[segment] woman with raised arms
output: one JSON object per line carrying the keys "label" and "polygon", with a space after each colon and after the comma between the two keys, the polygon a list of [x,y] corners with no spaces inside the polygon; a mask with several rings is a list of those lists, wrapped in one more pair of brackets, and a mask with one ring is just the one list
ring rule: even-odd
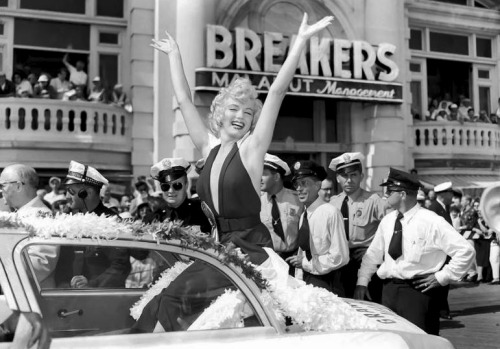
{"label": "woman with raised arms", "polygon": [[[305,13],[295,42],[271,87],[263,105],[257,98],[257,92],[248,79],[237,79],[226,88],[222,89],[213,101],[210,110],[208,128],[192,102],[190,90],[184,72],[178,45],[170,34],[166,33],[166,39],[154,40],[152,46],[156,49],[167,54],[169,58],[172,84],[182,114],[193,142],[206,161],[197,184],[197,191],[209,216],[213,214],[221,244],[231,247],[237,246],[248,255],[254,264],[260,264],[266,260],[267,256],[262,247],[272,247],[270,233],[260,221],[260,185],[265,154],[269,147],[280,107],[296,70],[301,53],[309,38],[325,28],[332,23],[333,17],[326,17],[311,25],[307,24],[308,17]],[[146,306],[135,327],[140,332],[161,331],[179,331],[178,316],[173,310],[181,301],[178,295],[185,294],[183,289],[188,282],[194,288],[207,289],[207,280],[223,289],[228,280],[218,272],[208,268],[203,263],[194,263]],[[220,144],[211,149],[209,139],[211,133],[220,139]],[[194,279],[200,285],[192,285]]]}

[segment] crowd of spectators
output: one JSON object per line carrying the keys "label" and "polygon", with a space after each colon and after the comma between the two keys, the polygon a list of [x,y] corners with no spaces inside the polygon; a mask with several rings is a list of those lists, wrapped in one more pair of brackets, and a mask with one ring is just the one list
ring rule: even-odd
{"label": "crowd of spectators", "polygon": [[[119,214],[123,219],[132,220],[141,220],[148,214],[163,208],[167,205],[160,190],[156,190],[152,180],[147,180],[145,176],[140,176],[134,180],[132,195],[112,195],[111,186],[103,186],[101,193],[101,200],[105,206]],[[71,213],[71,197],[66,194],[66,190],[59,177],[50,177],[47,188],[38,190],[37,194],[47,207],[51,208],[54,214],[61,213]]]}
{"label": "crowd of spectators", "polygon": [[104,85],[99,76],[95,76],[89,85],[84,61],[78,60],[74,66],[68,60],[67,53],[62,60],[62,64],[57,73],[57,76],[53,77],[48,72],[42,72],[38,75],[32,72],[30,66],[18,66],[14,71],[11,80],[7,79],[6,73],[0,71],[0,97],[36,98],[49,99],[57,99],[67,101],[86,101],[100,103],[111,104],[125,109],[130,112],[131,110],[131,105],[123,88],[123,84],[117,84],[111,89],[107,89]]}
{"label": "crowd of spectators", "polygon": [[446,93],[443,98],[430,98],[428,108],[422,120],[425,121],[457,121],[461,123],[470,122],[489,123],[496,124],[500,123],[500,109],[495,113],[488,114],[486,110],[475,111],[473,107],[470,99],[462,95],[460,96],[458,101],[452,101],[449,93]]}
{"label": "crowd of spectators", "polygon": [[[500,236],[493,231],[486,223],[479,208],[480,204],[480,197],[473,198],[469,195],[462,195],[458,192],[453,196],[453,201],[449,208],[449,212],[452,220],[453,227],[466,238],[469,243],[476,249],[476,260],[464,280],[479,283],[488,282],[494,285],[500,285]],[[432,189],[427,194],[420,190],[417,197],[420,204],[424,207],[429,208],[433,200],[436,200],[436,195]]]}

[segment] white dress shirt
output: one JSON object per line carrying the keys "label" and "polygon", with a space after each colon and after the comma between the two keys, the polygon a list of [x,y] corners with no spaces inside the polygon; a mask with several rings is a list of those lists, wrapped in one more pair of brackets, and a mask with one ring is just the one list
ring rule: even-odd
{"label": "white dress shirt", "polygon": [[[437,280],[442,286],[448,285],[451,280],[458,280],[467,272],[475,257],[475,251],[467,241],[449,224],[441,217],[429,210],[424,209],[418,204],[406,212],[401,220],[403,235],[402,247],[403,255],[394,261],[387,252],[390,244],[398,211],[393,211],[382,219],[374,238],[363,259],[358,275],[357,285],[367,286],[372,276],[376,271],[381,279],[393,278],[404,279],[411,279],[416,276],[434,273]],[[451,258],[450,262],[443,267],[448,254]],[[377,272],[377,264],[380,267]]]}
{"label": "white dress shirt", "polygon": [[[324,275],[345,265],[349,262],[349,250],[344,228],[343,217],[338,209],[327,203],[323,203],[322,199],[318,198],[305,212],[308,216],[308,220],[310,232],[310,249],[312,257],[308,262],[304,252],[300,248],[298,253],[303,255],[302,264],[302,269],[305,271],[315,275]],[[303,214],[300,220],[300,224],[302,224]]]}
{"label": "white dress shirt", "polygon": [[[54,272],[59,258],[59,246],[53,246],[41,244],[40,245],[30,246],[27,250],[37,278],[42,288],[54,288],[55,286]],[[36,197],[17,210],[17,215],[24,216],[35,215],[39,213],[53,213],[38,197]]]}
{"label": "white dress shirt", "polygon": [[261,194],[261,208],[260,215],[262,223],[267,227],[270,232],[273,243],[273,249],[277,252],[287,252],[294,251],[297,247],[297,240],[299,224],[299,219],[303,209],[296,192],[286,188],[284,188],[276,194],[276,200],[280,214],[280,218],[284,233],[285,241],[284,241],[274,232],[272,214],[272,202],[271,195],[264,193]]}

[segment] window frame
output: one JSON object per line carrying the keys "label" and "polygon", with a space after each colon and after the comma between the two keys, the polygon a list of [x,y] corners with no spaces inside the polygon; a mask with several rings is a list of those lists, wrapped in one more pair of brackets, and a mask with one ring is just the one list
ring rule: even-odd
{"label": "window frame", "polygon": [[[25,234],[23,239],[19,242],[11,253],[12,265],[16,270],[17,282],[12,283],[12,278],[0,280],[1,288],[6,289],[5,294],[14,298],[14,302],[19,306],[13,309],[27,308],[34,312],[41,313],[38,297],[48,294],[67,293],[69,289],[52,289],[42,290],[35,277],[32,268],[26,268],[25,253],[25,248],[36,245],[43,245],[60,246],[64,245],[79,246],[113,247],[128,248],[143,248],[151,250],[160,250],[178,254],[198,259],[209,264],[230,279],[243,294],[251,305],[262,324],[261,328],[273,327],[276,332],[284,333],[284,329],[280,328],[278,321],[272,313],[266,309],[259,298],[260,291],[254,282],[246,278],[240,269],[230,264],[224,264],[217,259],[215,251],[211,250],[194,249],[183,245],[179,242],[158,242],[154,240],[147,241],[148,237],[138,241],[129,236],[129,240],[106,240],[102,239],[98,242],[89,238],[82,238],[77,240],[57,237],[52,237],[48,239],[37,237],[28,238]],[[138,292],[138,289],[114,289],[110,288],[102,289],[95,288],[90,291],[109,294],[118,290],[129,293]],[[20,304],[17,295],[21,291],[21,302],[25,296],[28,304]],[[1,260],[4,256],[0,255],[0,264],[6,264]],[[82,292],[78,288],[77,292]]]}

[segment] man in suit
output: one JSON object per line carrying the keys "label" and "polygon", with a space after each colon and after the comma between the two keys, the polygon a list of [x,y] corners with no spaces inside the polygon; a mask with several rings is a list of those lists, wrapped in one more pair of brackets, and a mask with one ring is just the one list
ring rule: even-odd
{"label": "man in suit", "polygon": [[436,200],[432,201],[432,203],[429,208],[429,209],[445,219],[449,224],[452,224],[451,218],[449,212],[449,206],[452,201],[454,193],[452,189],[452,182],[444,182],[434,187],[434,191],[436,194]]}
{"label": "man in suit", "polygon": [[[434,191],[436,195],[436,200],[433,201],[428,209],[434,212],[438,215],[442,217],[451,225],[452,225],[451,217],[449,211],[449,207],[452,201],[454,194],[452,187],[452,182],[444,182],[434,187]],[[449,285],[447,285],[441,288],[440,313],[440,317],[444,319],[451,320],[452,318],[450,312],[448,301]],[[449,256],[446,261],[449,262]]]}
{"label": "man in suit", "polygon": [[[12,209],[16,211],[19,216],[44,215],[52,215],[51,211],[40,199],[36,193],[39,182],[39,178],[37,173],[32,167],[22,164],[13,164],[5,168],[0,175],[0,187],[2,191],[4,203]],[[55,287],[54,273],[59,256],[59,246],[40,245],[30,246],[27,251],[34,269],[37,278],[42,288],[51,288]]]}

